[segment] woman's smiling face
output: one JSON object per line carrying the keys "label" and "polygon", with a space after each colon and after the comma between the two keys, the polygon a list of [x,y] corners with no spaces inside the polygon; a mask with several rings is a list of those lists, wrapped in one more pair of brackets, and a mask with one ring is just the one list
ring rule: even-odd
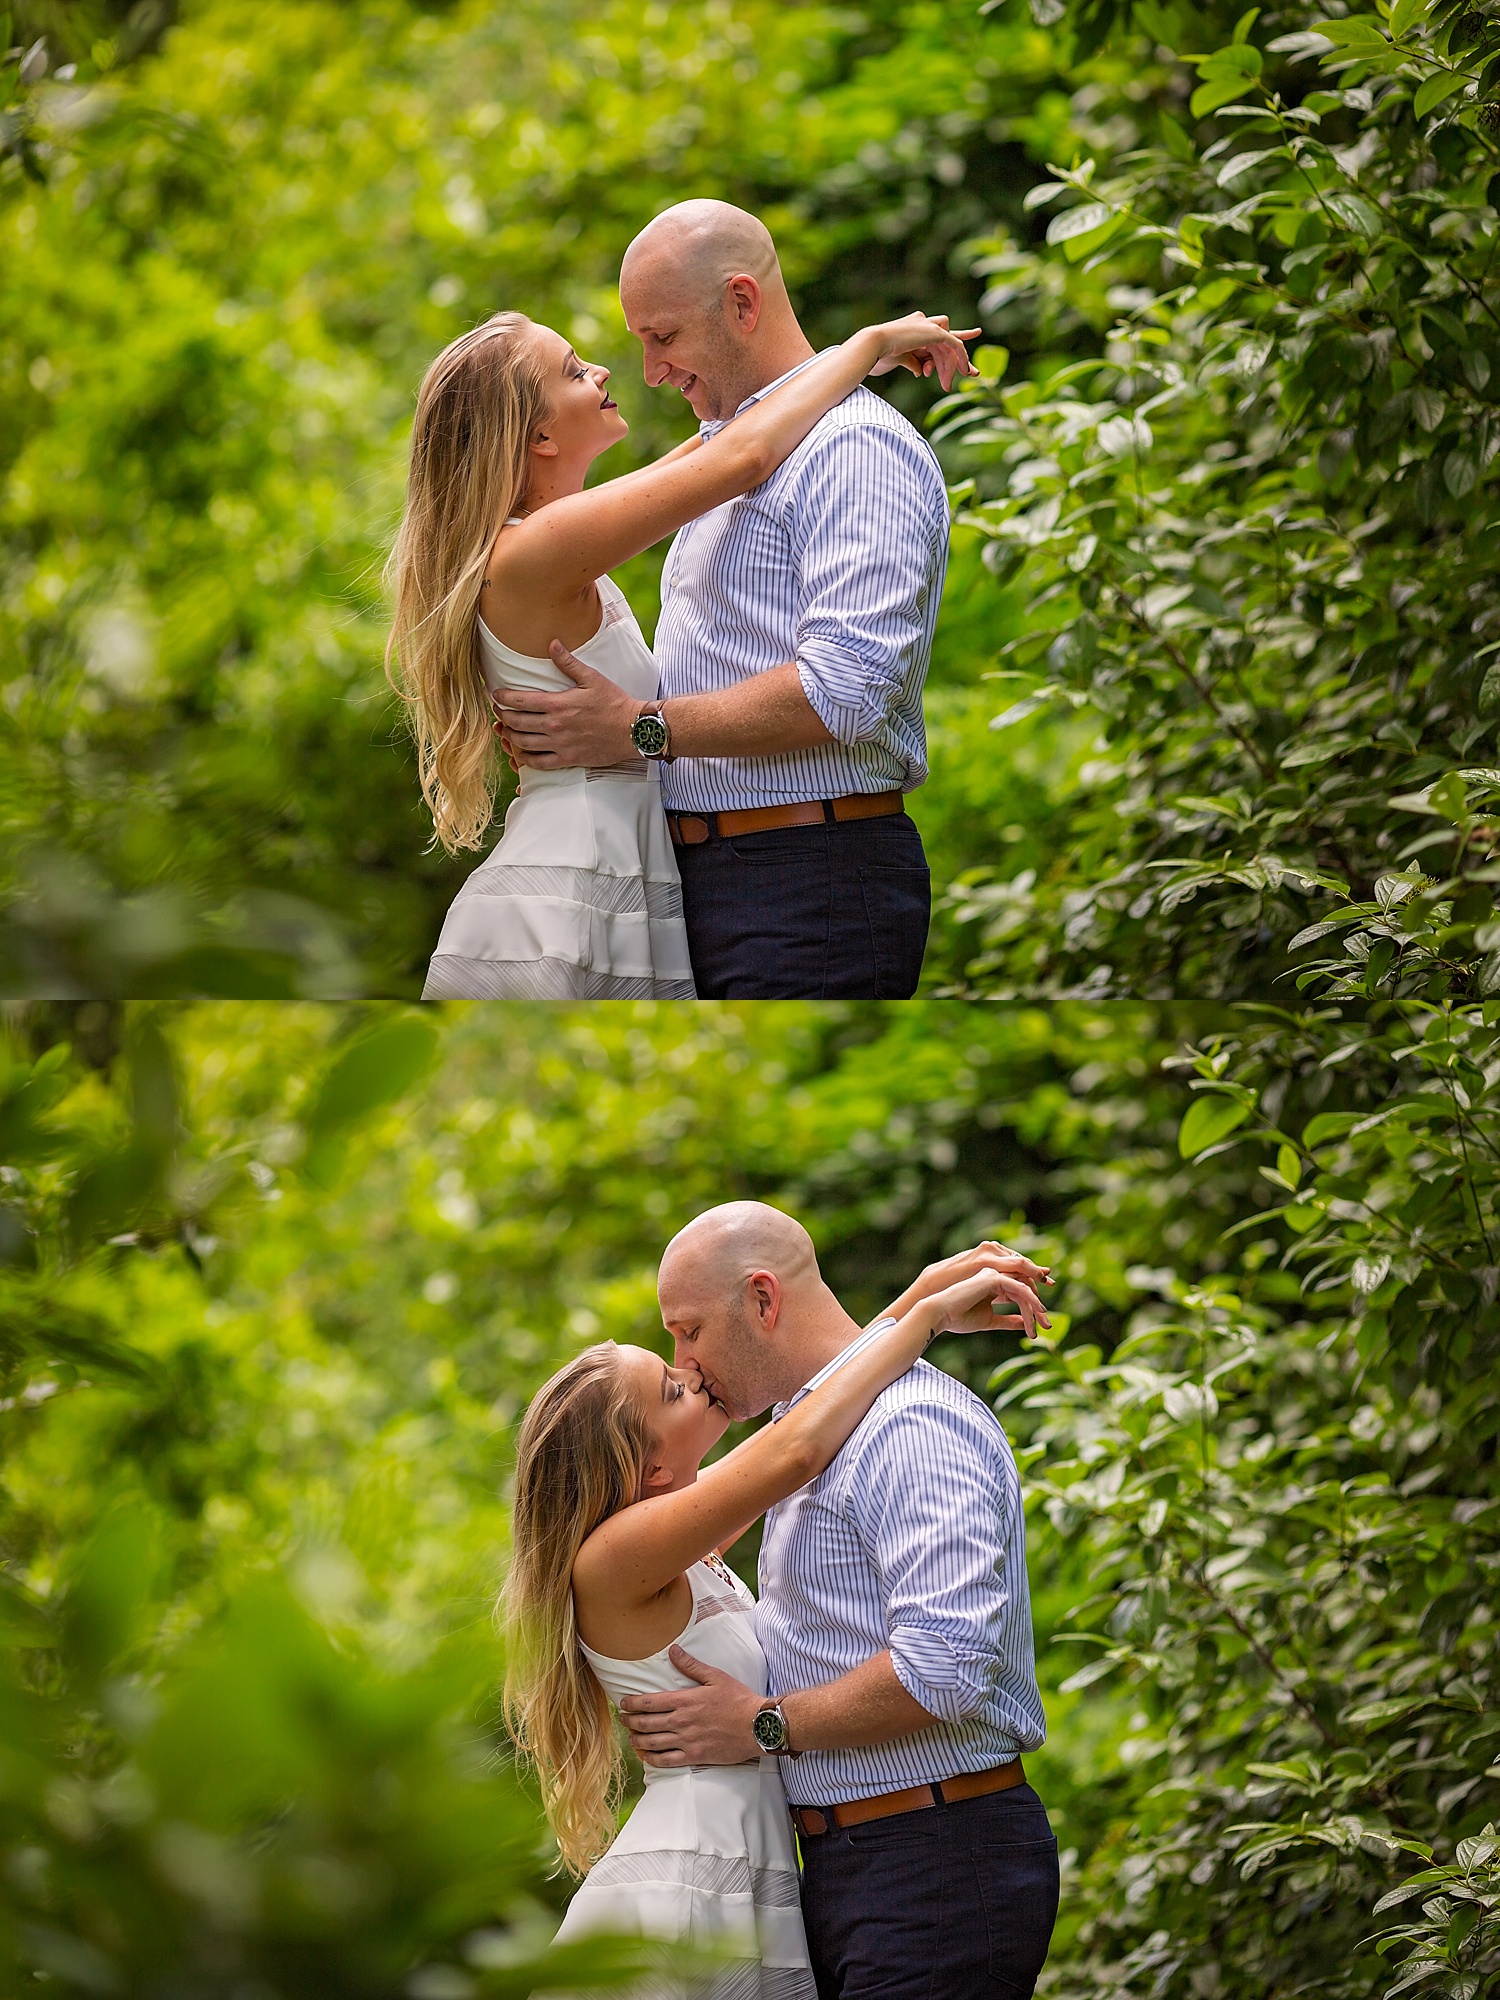
{"label": "woman's smiling face", "polygon": [[727,1413],[708,1396],[695,1369],[670,1367],[658,1355],[634,1346],[620,1345],[621,1366],[627,1370],[656,1445],[647,1468],[645,1492],[661,1493],[693,1485],[705,1455],[722,1437],[730,1422]]}
{"label": "woman's smiling face", "polygon": [[569,342],[550,328],[537,326],[533,338],[545,362],[551,414],[545,428],[545,437],[556,449],[554,456],[590,462],[628,433],[627,422],[608,393],[609,368],[581,360]]}

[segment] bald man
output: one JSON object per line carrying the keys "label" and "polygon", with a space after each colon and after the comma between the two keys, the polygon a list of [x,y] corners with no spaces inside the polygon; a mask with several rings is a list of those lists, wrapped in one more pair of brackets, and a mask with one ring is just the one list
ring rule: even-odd
{"label": "bald man", "polygon": [[[802,1905],[819,2000],[1011,2000],[1030,1995],[1046,1955],[1058,1902],[1058,1851],[1043,1805],[1026,1781],[1020,1755],[1046,1738],[1035,1675],[1021,1493],[1010,1446],[990,1409],[951,1377],[922,1361],[881,1395],[827,1470],[765,1517],[756,1630],[767,1659],[767,1698],[674,1647],[671,1658],[693,1687],[626,1699],[620,1707],[642,1760],[657,1765],[741,1763],[768,1751],[753,1729],[758,1714],[773,1709],[802,1861]],[[849,1317],[822,1278],[809,1234],[792,1218],[759,1203],[733,1202],[696,1217],[669,1245],[659,1270],[659,1302],[681,1366],[692,1365],[734,1418],[786,1410],[923,1294],[987,1264],[1031,1287],[1049,1274],[994,1242],[932,1268],[866,1332]]]}
{"label": "bald man", "polygon": [[[920,837],[903,801],[927,776],[922,695],[947,556],[949,516],[941,468],[918,432],[882,398],[862,387],[826,416],[766,483],[683,528],[667,556],[656,646],[666,738],[661,788],[678,860],[695,986],[703,998],[906,998],[916,990],[930,917],[930,880]],[[722,201],[692,200],[664,211],[628,247],[619,284],[627,324],[642,343],[646,382],[679,391],[709,437],[816,357],[794,314],[771,236],[757,218]],[[578,693],[528,698],[528,725],[563,764],[601,766],[632,756],[630,722],[609,686],[575,660]]]}

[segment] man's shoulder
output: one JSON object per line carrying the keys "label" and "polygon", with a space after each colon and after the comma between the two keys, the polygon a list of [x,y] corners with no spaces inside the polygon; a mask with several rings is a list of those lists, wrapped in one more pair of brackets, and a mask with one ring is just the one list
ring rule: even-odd
{"label": "man's shoulder", "polygon": [[857,1448],[877,1447],[883,1435],[929,1427],[935,1431],[979,1440],[997,1449],[1005,1448],[1005,1433],[989,1406],[957,1379],[921,1359],[902,1377],[882,1391],[849,1442]]}
{"label": "man's shoulder", "polygon": [[823,415],[810,434],[810,439],[826,439],[849,433],[873,432],[891,440],[936,467],[938,462],[931,447],[916,426],[895,406],[866,387],[861,386]]}
{"label": "man's shoulder", "polygon": [[872,445],[908,469],[912,475],[946,493],[941,467],[931,447],[918,430],[898,409],[862,385],[821,417],[787,462],[794,476],[812,471],[829,462],[836,464],[841,447]]}

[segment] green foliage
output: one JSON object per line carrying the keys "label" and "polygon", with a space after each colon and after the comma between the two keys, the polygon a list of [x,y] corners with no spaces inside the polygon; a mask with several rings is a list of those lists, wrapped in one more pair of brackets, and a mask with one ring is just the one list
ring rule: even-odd
{"label": "green foliage", "polygon": [[[113,1093],[91,1095],[63,1043],[8,1064],[3,1110],[6,1210],[5,1574],[0,1659],[0,1839],[7,1855],[0,1933],[5,1985],[41,1976],[67,1992],[146,1995],[180,1983],[200,1992],[363,1995],[520,1994],[586,1979],[607,1984],[643,1964],[638,1949],[604,1946],[548,1956],[546,1857],[535,1804],[485,1738],[497,1663],[475,1624],[400,1669],[348,1636],[340,1646],[283,1583],[218,1576],[200,1605],[229,1605],[186,1645],[163,1630],[190,1610],[192,1577],[213,1551],[187,1529],[205,1496],[160,1475],[162,1457],[192,1445],[226,1386],[204,1379],[190,1342],[151,1355],[152,1334],[131,1311],[166,1261],[201,1273],[245,1163],[212,1147],[192,1161],[169,1022],[147,1012],[129,1022]],[[365,1023],[314,1071],[306,1095],[306,1159],[327,1174],[339,1142],[409,1090],[436,1053],[436,1028],[398,1012]],[[134,1385],[107,1462],[64,1455],[84,1520],[57,1524],[40,1563],[26,1504],[27,1428],[53,1398],[87,1411],[113,1382]],[[348,1557],[313,1550],[298,1573],[301,1595],[315,1607],[339,1598]],[[244,1468],[218,1463],[221,1486]]]}
{"label": "green foliage", "polygon": [[[1201,1088],[1178,1133],[1183,1155],[1260,1154],[1259,1193],[1227,1234],[1239,1267],[1216,1275],[1156,1273],[1161,1299],[1110,1352],[1071,1343],[1051,1356],[1008,1364],[1001,1402],[1034,1421],[1033,1490],[1059,1536],[1087,1550],[1093,1587],[1062,1636],[1085,1649],[1072,1688],[1128,1682],[1140,1705],[1122,1753],[1142,1777],[1131,1835],[1095,1850],[1077,1960],[1054,1969],[1052,1993],[1383,1992],[1381,1953],[1405,1958],[1395,1989],[1440,1974],[1449,1993],[1481,1993],[1494,1939],[1480,1922],[1500,1759],[1494,1620],[1500,1379],[1494,1248],[1500,1180],[1493,1026],[1473,1011],[1406,1005],[1367,1022],[1263,1013],[1177,1059]],[[1432,1890],[1425,1924],[1377,1937],[1370,1922],[1404,1854],[1441,1862],[1436,1874],[1411,1875],[1412,1895]]]}
{"label": "green foliage", "polygon": [[438,1033],[429,1021],[411,1015],[383,1016],[344,1047],[326,1071],[303,1121],[308,1140],[303,1169],[316,1184],[327,1185],[334,1179],[342,1162],[346,1137],[371,1111],[399,1100],[433,1062],[438,1048]]}
{"label": "green foliage", "polygon": [[[1489,14],[1442,1],[1314,22],[1286,15],[1211,18],[1154,8],[1128,84],[1099,83],[1082,154],[1026,199],[1056,209],[1039,249],[1001,238],[986,248],[991,324],[1032,351],[1025,377],[965,384],[945,417],[975,476],[964,519],[989,538],[986,561],[1029,594],[1028,629],[1004,650],[1016,694],[997,729],[1051,704],[1097,726],[1097,755],[1083,796],[1052,801],[1053,863],[1028,890],[1029,921],[972,956],[964,991],[1270,993],[1291,976],[1326,993],[1483,997],[1496,975],[1491,852],[1500,779],[1482,760],[1495,725],[1493,505],[1496,449],[1495,111],[1488,101],[1500,42]],[[1307,948],[1330,938],[1339,955],[1310,959]],[[1198,76],[1182,122],[1186,63]]]}
{"label": "green foliage", "polygon": [[460,1654],[397,1677],[342,1654],[287,1592],[264,1585],[246,1592],[223,1627],[176,1664],[163,1685],[106,1673],[119,1662],[129,1619],[145,1612],[137,1522],[104,1525],[64,1597],[51,1659],[74,1683],[69,1695],[7,1683],[0,1700],[9,1764],[2,1816],[10,1866],[4,1936],[5,1958],[71,1993],[154,1993],[173,1980],[208,1994],[242,1993],[247,1980],[284,1995],[470,1994],[518,1997],[586,1973],[593,1981],[639,1964],[639,1953],[575,1950],[542,1963],[549,1937],[534,1805],[461,1720],[483,1687],[484,1662]]}
{"label": "green foliage", "polygon": [[1377,1912],[1421,1896],[1421,1918],[1407,1920],[1383,1934],[1376,1945],[1383,1953],[1404,1945],[1411,1946],[1393,1992],[1425,1987],[1427,1992],[1453,1996],[1453,2000],[1473,2000],[1482,1992],[1484,1976],[1500,1968],[1500,1870],[1495,1865],[1500,1846],[1495,1825],[1488,1824],[1480,1835],[1458,1843],[1453,1865],[1420,1871],[1376,1904]]}

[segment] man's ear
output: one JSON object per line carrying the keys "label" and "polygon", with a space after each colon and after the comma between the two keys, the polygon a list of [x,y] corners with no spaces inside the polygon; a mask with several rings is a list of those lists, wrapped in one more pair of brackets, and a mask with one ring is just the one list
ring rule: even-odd
{"label": "man's ear", "polygon": [[742,336],[753,335],[760,316],[763,299],[761,288],[757,280],[748,274],[738,274],[727,280],[725,299],[726,316]]}
{"label": "man's ear", "polygon": [[773,1331],[778,1321],[782,1295],[780,1283],[774,1274],[767,1272],[755,1272],[748,1281],[749,1307],[764,1333]]}

